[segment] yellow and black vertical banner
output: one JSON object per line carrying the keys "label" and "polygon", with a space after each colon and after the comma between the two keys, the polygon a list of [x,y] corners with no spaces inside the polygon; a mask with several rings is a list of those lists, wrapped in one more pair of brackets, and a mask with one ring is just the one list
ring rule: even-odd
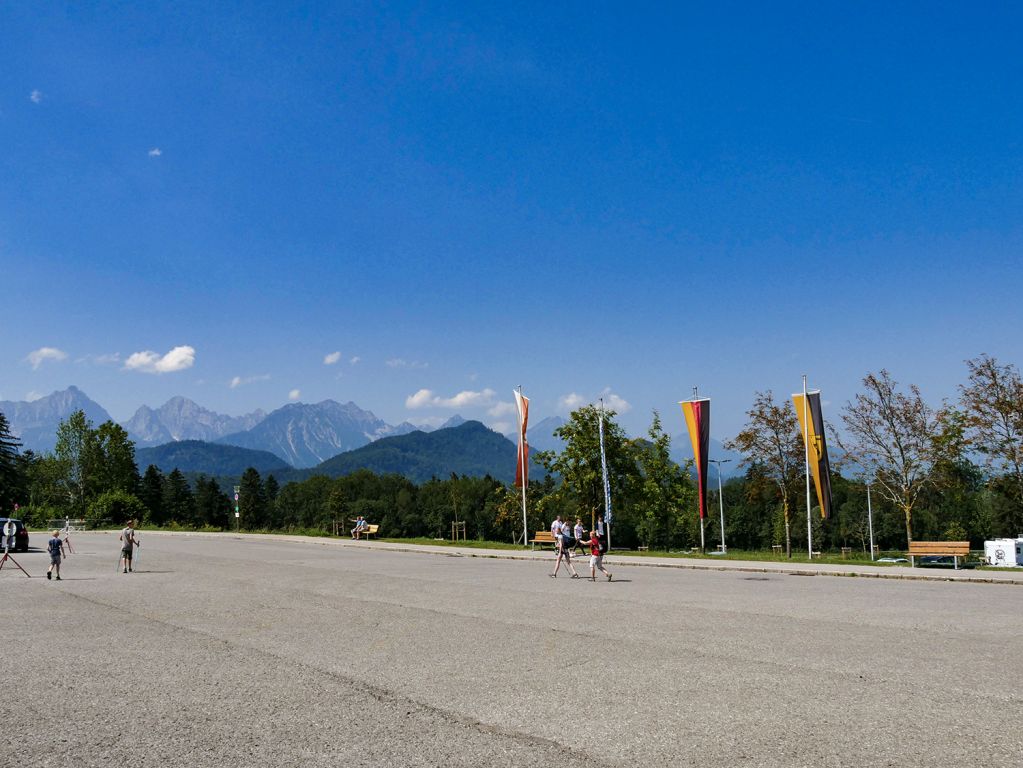
{"label": "yellow and black vertical banner", "polygon": [[832,498],[830,475],[830,466],[826,443],[820,396],[820,390],[806,393],[806,404],[802,393],[793,394],[793,399],[800,426],[800,433],[805,437],[810,471],[813,478],[822,518],[827,519],[831,516]]}
{"label": "yellow and black vertical banner", "polygon": [[704,519],[706,512],[708,463],[709,453],[710,399],[698,399],[680,402],[686,422],[693,449],[698,485],[699,517]]}

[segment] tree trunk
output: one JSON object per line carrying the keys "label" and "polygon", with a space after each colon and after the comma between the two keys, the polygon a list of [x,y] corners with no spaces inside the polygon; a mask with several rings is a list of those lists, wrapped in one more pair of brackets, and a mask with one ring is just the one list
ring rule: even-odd
{"label": "tree trunk", "polygon": [[907,549],[913,540],[912,531],[912,506],[903,507],[904,511],[906,528],[907,542]]}
{"label": "tree trunk", "polygon": [[792,555],[791,546],[790,523],[789,506],[787,499],[783,499],[783,511],[785,527],[786,551],[786,556],[791,559]]}

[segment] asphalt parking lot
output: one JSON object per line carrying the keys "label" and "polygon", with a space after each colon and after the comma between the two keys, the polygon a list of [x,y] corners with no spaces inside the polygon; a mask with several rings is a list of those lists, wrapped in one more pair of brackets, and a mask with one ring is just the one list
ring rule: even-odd
{"label": "asphalt parking lot", "polygon": [[0,572],[1,634],[6,661],[0,711],[0,765],[374,766],[689,765],[698,766],[926,766],[958,762],[1011,765],[1023,762],[1023,694],[1015,673],[1023,646],[1023,589],[1013,585],[865,579],[722,571],[685,571],[614,564],[613,583],[547,577],[551,560],[521,561],[395,552],[371,543],[143,533],[136,574],[115,573],[116,533],[75,534],[60,584],[44,579],[48,558],[41,550],[16,556],[34,579],[6,567]]}

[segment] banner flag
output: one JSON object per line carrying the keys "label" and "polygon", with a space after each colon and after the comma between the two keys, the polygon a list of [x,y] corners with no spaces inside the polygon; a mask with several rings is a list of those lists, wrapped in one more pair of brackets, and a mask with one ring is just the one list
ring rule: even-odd
{"label": "banner flag", "polygon": [[[820,395],[820,390],[807,392],[805,404],[802,393],[792,394],[793,400],[800,426],[800,434],[805,437],[810,471],[814,481],[822,518],[827,519],[831,517],[832,497],[830,474],[830,464],[827,450]],[[804,423],[804,415],[808,416],[808,423]]]}
{"label": "banner flag", "polygon": [[529,399],[516,390],[514,392],[518,416],[519,436],[515,480],[514,487],[525,487],[528,483],[529,448],[527,438]]}
{"label": "banner flag", "polygon": [[698,483],[699,517],[704,518],[706,514],[708,462],[709,457],[710,399],[697,399],[680,403],[686,422],[693,449]]}
{"label": "banner flag", "polygon": [[613,519],[611,503],[610,485],[604,443],[604,434],[603,407],[601,403],[601,408],[599,414],[599,441],[602,473],[603,485],[605,500],[605,523],[611,524]]}

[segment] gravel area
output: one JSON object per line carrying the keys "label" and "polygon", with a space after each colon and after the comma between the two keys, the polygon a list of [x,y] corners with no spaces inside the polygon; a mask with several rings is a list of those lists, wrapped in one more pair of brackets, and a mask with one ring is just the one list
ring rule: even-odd
{"label": "gravel area", "polygon": [[548,578],[553,559],[510,560],[397,552],[375,544],[230,535],[143,534],[137,573],[114,572],[119,549],[115,533],[76,534],[60,583],[44,579],[48,558],[40,550],[16,556],[34,579],[6,567],[0,574],[0,636],[7,659],[0,709],[0,765],[371,766],[626,766],[652,761],[695,766],[928,766],[965,761],[1010,765],[1023,763],[1023,696],[1013,674],[1023,648],[1023,589],[992,584],[821,577],[614,565],[614,582]]}

